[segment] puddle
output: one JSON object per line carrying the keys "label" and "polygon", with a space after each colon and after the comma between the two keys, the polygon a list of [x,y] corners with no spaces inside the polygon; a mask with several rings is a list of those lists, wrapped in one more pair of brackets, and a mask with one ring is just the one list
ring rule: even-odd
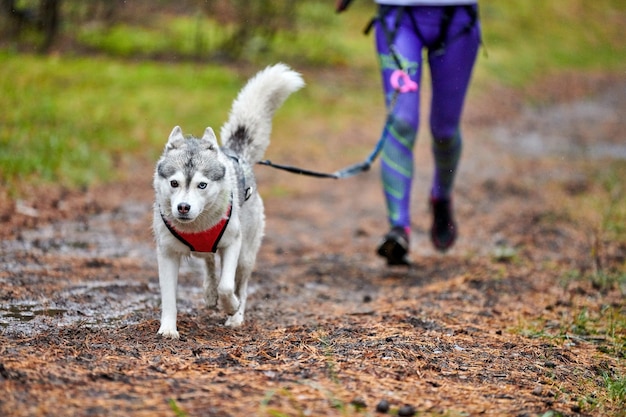
{"label": "puddle", "polygon": [[[82,221],[70,221],[58,222],[35,229],[22,231],[19,239],[10,241],[0,242],[0,254],[8,254],[20,251],[35,254],[44,254],[71,255],[76,257],[93,258],[118,258],[129,257],[148,260],[152,260],[154,251],[150,242],[137,242],[132,235],[123,236],[114,231],[113,223],[127,223],[133,215],[121,213],[103,213]],[[0,261],[4,262],[4,257],[0,256]],[[7,257],[6,261],[10,263],[11,259]],[[147,206],[146,210],[152,210]]]}
{"label": "puddle", "polygon": [[136,210],[151,210],[150,203],[136,203],[115,212],[103,213],[78,221],[64,221],[51,224],[35,229],[22,231],[18,239],[0,242],[0,287],[4,290],[0,297],[0,334],[35,334],[51,328],[80,324],[86,326],[106,326],[136,323],[152,316],[152,310],[158,311],[159,301],[159,292],[155,258],[152,242],[137,241],[131,233],[119,233],[119,225],[127,225],[141,218]]}
{"label": "puddle", "polygon": [[0,310],[0,315],[3,319],[0,319],[0,325],[7,326],[9,321],[27,322],[32,320],[38,316],[46,316],[51,317],[60,316],[66,313],[68,310],[55,308],[49,309],[42,309],[32,305],[10,305],[7,310]]}
{"label": "puddle", "polygon": [[78,324],[101,327],[124,324],[134,324],[145,318],[145,311],[156,309],[159,303],[158,294],[158,287],[157,283],[131,282],[91,282],[89,283],[76,285],[37,300],[32,299],[11,301],[0,303],[0,326],[5,334],[34,334],[55,327],[60,327]]}

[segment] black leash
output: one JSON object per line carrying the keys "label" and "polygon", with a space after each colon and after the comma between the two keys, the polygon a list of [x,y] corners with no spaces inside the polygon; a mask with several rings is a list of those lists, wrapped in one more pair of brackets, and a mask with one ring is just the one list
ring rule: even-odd
{"label": "black leash", "polygon": [[258,164],[263,165],[269,166],[274,168],[297,174],[315,177],[320,178],[333,178],[337,179],[338,177],[334,174],[325,173],[313,171],[292,166],[276,164],[273,163],[269,160],[263,160],[258,162]]}
{"label": "black leash", "polygon": [[375,149],[365,161],[354,164],[332,173],[327,173],[309,170],[297,167],[272,163],[270,160],[263,160],[258,162],[258,164],[268,166],[296,174],[304,175],[319,178],[341,179],[351,177],[369,170],[374,160],[382,148],[382,145],[384,141],[384,135],[377,144]]}
{"label": "black leash", "polygon": [[[363,161],[346,167],[333,173],[327,173],[315,171],[287,165],[274,164],[269,160],[262,160],[257,163],[296,174],[304,175],[319,178],[326,178],[339,179],[348,178],[369,170],[372,164],[382,149],[384,143],[387,135],[386,134],[391,121],[391,110],[390,110],[388,114],[383,132],[374,149],[367,158]],[[393,109],[398,96],[399,90],[396,90],[392,98],[392,104],[389,108]]]}
{"label": "black leash", "polygon": [[396,104],[400,89],[396,89],[391,99],[383,131],[374,149],[367,158],[363,161],[346,167],[333,173],[325,173],[287,165],[276,164],[268,160],[259,161],[258,164],[268,166],[296,174],[310,176],[318,178],[324,178],[339,179],[348,178],[359,174],[368,171],[382,149],[387,135],[387,130],[391,124],[392,112]]}

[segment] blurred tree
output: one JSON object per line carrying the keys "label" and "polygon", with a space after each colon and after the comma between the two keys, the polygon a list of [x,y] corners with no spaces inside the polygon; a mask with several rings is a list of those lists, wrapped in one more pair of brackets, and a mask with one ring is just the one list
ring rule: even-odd
{"label": "blurred tree", "polygon": [[34,31],[40,35],[38,50],[44,52],[48,51],[57,35],[59,26],[59,11],[61,0],[40,0],[37,5],[36,2],[18,2],[15,0],[0,0],[0,13],[6,22],[7,33],[12,39],[19,40],[22,35],[27,31]]}
{"label": "blurred tree", "polygon": [[44,36],[40,49],[43,52],[48,51],[52,44],[57,34],[59,25],[59,10],[60,0],[41,0],[39,9],[40,25],[41,30]]}
{"label": "blurred tree", "polygon": [[280,31],[294,31],[296,26],[296,8],[299,3],[292,0],[171,0],[133,0],[132,2],[120,0],[0,0],[0,35],[3,41],[9,40],[17,49],[27,49],[34,45],[41,52],[48,52],[59,39],[63,28],[63,42],[55,44],[62,48],[70,48],[78,46],[76,36],[86,25],[101,24],[106,28],[121,24],[143,27],[162,24],[162,16],[200,16],[204,14],[224,25],[224,33],[228,33],[227,39],[212,51],[208,51],[200,35],[201,26],[200,20],[196,19],[197,32],[193,57],[197,59],[217,54],[228,59],[240,59],[263,52],[270,48],[275,35]]}
{"label": "blurred tree", "polygon": [[248,52],[258,53],[268,48],[277,32],[281,30],[291,30],[295,28],[296,2],[292,0],[234,0],[226,2],[219,0],[207,0],[205,4],[205,9],[210,16],[227,23],[234,24],[235,28],[232,35],[221,45],[220,50],[225,56],[235,59],[240,58]]}

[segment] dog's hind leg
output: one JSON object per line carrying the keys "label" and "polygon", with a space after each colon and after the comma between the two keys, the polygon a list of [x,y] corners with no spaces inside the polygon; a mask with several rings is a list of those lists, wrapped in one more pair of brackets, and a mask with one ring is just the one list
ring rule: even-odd
{"label": "dog's hind leg", "polygon": [[204,277],[203,287],[204,293],[204,297],[207,307],[212,308],[217,307],[218,301],[218,279],[216,273],[216,265],[215,267],[216,256],[212,254],[204,257],[206,268],[206,273]]}

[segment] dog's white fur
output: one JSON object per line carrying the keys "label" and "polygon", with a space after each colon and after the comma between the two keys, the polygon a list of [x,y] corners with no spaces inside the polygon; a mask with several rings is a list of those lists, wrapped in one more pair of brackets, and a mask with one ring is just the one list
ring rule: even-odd
{"label": "dog's white fur", "polygon": [[[249,80],[234,102],[228,120],[221,129],[223,148],[219,147],[213,130],[208,126],[201,138],[185,138],[180,127],[176,126],[172,131],[155,171],[154,180],[155,197],[153,227],[156,240],[159,278],[162,305],[161,324],[158,333],[169,338],[179,338],[176,322],[177,310],[177,283],[181,259],[192,254],[204,258],[207,268],[203,286],[206,303],[210,307],[220,306],[229,316],[225,324],[232,327],[240,326],[244,320],[248,281],[254,266],[264,231],[264,210],[261,198],[254,188],[247,200],[243,201],[241,170],[237,167],[235,158],[241,160],[248,183],[253,175],[251,167],[262,159],[270,140],[273,114],[289,95],[302,87],[304,83],[300,75],[282,63],[265,69]],[[223,218],[231,202],[232,206],[231,217],[216,250],[221,257],[221,274],[215,272],[215,254],[193,252],[173,235],[164,223],[164,218],[177,230],[196,233],[209,229]]]}

